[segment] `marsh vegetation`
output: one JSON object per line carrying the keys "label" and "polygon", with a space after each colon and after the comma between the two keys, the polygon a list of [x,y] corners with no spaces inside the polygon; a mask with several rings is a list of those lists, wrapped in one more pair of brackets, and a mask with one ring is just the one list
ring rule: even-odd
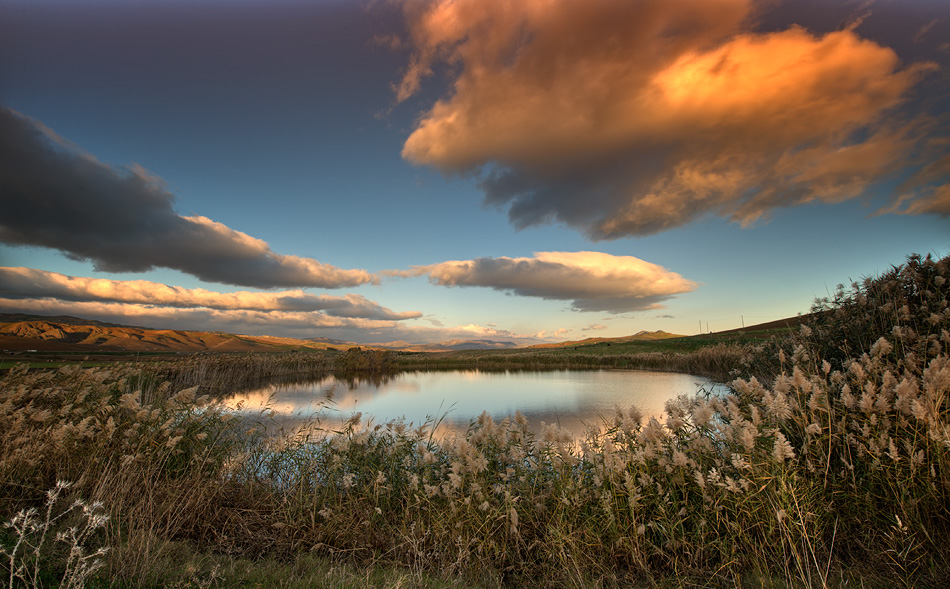
{"label": "marsh vegetation", "polygon": [[[789,337],[707,347],[681,354],[656,351],[639,354],[507,353],[430,357],[369,351],[241,357],[201,356],[169,362],[51,370],[10,369],[0,380],[0,517],[15,524],[1,531],[3,579],[26,586],[71,578],[70,556],[75,549],[101,566],[86,577],[91,584],[227,586],[239,582],[292,585],[399,584],[405,586],[685,586],[691,584],[776,586],[944,586],[950,579],[950,261],[911,256],[906,264],[816,302],[813,314]],[[665,417],[645,419],[636,407],[625,407],[579,441],[552,425],[535,434],[520,414],[498,421],[485,414],[458,436],[436,437],[431,423],[412,428],[399,421],[368,427],[355,418],[333,432],[314,428],[276,437],[212,404],[213,396],[245,382],[346,370],[374,373],[431,363],[472,362],[482,365],[574,366],[596,362],[730,377],[729,394],[682,396],[667,403]],[[66,512],[47,527],[14,525],[47,504],[53,491],[95,509]],[[67,533],[98,513],[109,517],[80,538]],[[47,533],[64,541],[42,543]]]}

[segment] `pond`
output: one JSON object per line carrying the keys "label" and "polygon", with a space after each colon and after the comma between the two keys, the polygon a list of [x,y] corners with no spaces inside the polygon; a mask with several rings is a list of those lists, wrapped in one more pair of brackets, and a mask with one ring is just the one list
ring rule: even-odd
{"label": "pond", "polygon": [[608,370],[516,371],[497,372],[472,370],[407,372],[367,379],[342,379],[332,376],[308,383],[274,385],[237,394],[222,401],[229,409],[250,416],[269,410],[278,421],[295,426],[318,419],[321,427],[333,429],[357,412],[363,413],[363,422],[383,423],[397,418],[416,425],[440,419],[442,426],[451,429],[464,429],[484,411],[498,421],[519,411],[527,418],[532,429],[538,431],[543,423],[557,423],[577,436],[582,435],[587,424],[599,425],[612,418],[617,407],[626,409],[635,404],[647,419],[651,416],[661,417],[667,400],[682,394],[692,395],[701,390],[721,394],[726,388],[702,377],[677,373],[614,369]]}

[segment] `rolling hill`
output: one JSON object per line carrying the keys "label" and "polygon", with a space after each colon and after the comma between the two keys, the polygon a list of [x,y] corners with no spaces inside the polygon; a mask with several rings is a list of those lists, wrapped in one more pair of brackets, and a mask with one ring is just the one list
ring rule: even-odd
{"label": "rolling hill", "polygon": [[641,331],[632,335],[613,338],[587,338],[579,340],[547,344],[540,344],[528,347],[531,349],[546,349],[576,347],[591,345],[601,343],[627,343],[633,341],[652,341],[665,339],[680,338],[685,336],[659,330],[654,332],[646,331]]}
{"label": "rolling hill", "polygon": [[[285,337],[241,335],[219,332],[161,329],[107,323],[70,316],[47,316],[16,314],[0,314],[0,350],[10,351],[79,352],[250,352],[335,349],[342,350],[357,346],[365,348],[412,352],[449,352],[487,350],[514,350],[522,347],[510,341],[478,340],[454,340],[440,343],[418,344],[402,341],[371,344],[362,344],[325,338],[298,339]],[[521,349],[554,351],[591,346],[604,346],[664,341],[688,337],[661,331],[642,331],[632,335],[613,338],[592,338],[531,346]],[[766,329],[795,327],[801,321],[800,317],[719,333],[723,335]]]}
{"label": "rolling hill", "polygon": [[226,352],[276,351],[294,349],[325,349],[332,346],[328,343],[279,337],[235,335],[226,333],[145,328],[104,323],[72,317],[33,317],[23,320],[20,316],[0,315],[0,350],[70,351],[183,352],[215,351]]}

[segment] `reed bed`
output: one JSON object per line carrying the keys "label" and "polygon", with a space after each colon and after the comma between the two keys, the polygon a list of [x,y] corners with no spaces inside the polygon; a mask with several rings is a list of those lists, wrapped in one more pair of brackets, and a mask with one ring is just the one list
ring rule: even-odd
{"label": "reed bed", "polygon": [[134,385],[143,392],[146,402],[159,398],[169,390],[179,390],[196,386],[201,394],[218,395],[269,383],[292,382],[320,377],[332,371],[337,364],[337,354],[330,352],[283,352],[285,353],[197,354],[169,361],[135,364],[129,366],[138,366],[139,371],[134,380]]}
{"label": "reed bed", "polygon": [[[746,374],[731,381],[731,394],[685,396],[669,401],[664,419],[643,419],[636,407],[618,409],[615,417],[579,440],[551,425],[534,435],[520,414],[495,423],[486,413],[463,434],[436,438],[434,422],[412,429],[400,421],[368,427],[355,418],[335,433],[313,429],[277,438],[210,405],[197,388],[154,387],[145,398],[141,365],[41,372],[15,369],[3,377],[0,405],[0,516],[9,521],[42,502],[61,480],[74,482],[63,493],[101,505],[110,519],[83,540],[86,555],[108,546],[92,579],[136,585],[214,584],[214,575],[199,568],[177,576],[168,569],[171,548],[185,546],[191,555],[266,556],[292,561],[308,554],[334,562],[394,566],[421,580],[425,574],[469,586],[894,586],[946,586],[950,581],[950,261],[911,257],[907,264],[816,304],[824,311],[793,338],[734,356],[727,368]],[[21,553],[28,564],[56,579],[69,570],[64,556]],[[17,542],[39,543],[29,532],[10,528],[0,538],[6,556]],[[11,556],[0,575],[10,575],[22,562]],[[368,366],[382,370],[385,357],[373,357]]]}
{"label": "reed bed", "polygon": [[655,352],[600,354],[580,351],[551,353],[547,351],[479,352],[457,353],[441,355],[421,354],[408,354],[395,356],[392,364],[400,369],[433,370],[468,369],[489,370],[516,370],[595,369],[605,368],[650,370],[687,373],[724,381],[736,376],[737,367],[751,363],[757,348],[748,345],[720,343],[687,353]]}

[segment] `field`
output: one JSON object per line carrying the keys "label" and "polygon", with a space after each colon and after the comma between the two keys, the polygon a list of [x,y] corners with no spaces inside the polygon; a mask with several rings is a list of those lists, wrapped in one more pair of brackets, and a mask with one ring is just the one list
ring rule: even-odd
{"label": "field", "polygon": [[[912,256],[905,265],[819,300],[797,329],[568,348],[438,354],[403,354],[374,350],[243,355],[202,355],[85,367],[67,364],[51,370],[17,366],[7,371],[0,382],[0,516],[8,524],[0,533],[0,577],[13,586],[217,586],[588,587],[592,586],[939,587],[950,581],[950,262]],[[496,423],[485,414],[462,436],[434,438],[431,423],[412,430],[397,422],[366,428],[355,419],[336,433],[314,429],[280,437],[263,436],[261,424],[238,420],[210,405],[215,395],[247,383],[335,372],[365,374],[404,369],[474,367],[489,369],[608,366],[679,370],[731,380],[732,393],[722,398],[700,395],[671,400],[664,421],[644,420],[635,408],[620,408],[614,418],[578,442],[553,426],[534,436],[520,414]]]}

